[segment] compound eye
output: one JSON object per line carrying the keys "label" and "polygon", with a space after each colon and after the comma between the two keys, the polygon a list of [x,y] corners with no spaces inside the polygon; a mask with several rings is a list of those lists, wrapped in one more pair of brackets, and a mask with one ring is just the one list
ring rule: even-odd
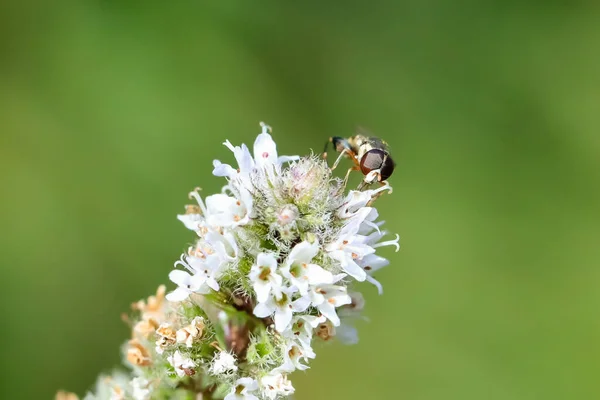
{"label": "compound eye", "polygon": [[383,150],[377,149],[371,149],[364,154],[361,158],[360,163],[361,172],[366,175],[373,170],[380,169],[385,158],[386,154]]}
{"label": "compound eye", "polygon": [[394,170],[395,166],[395,164],[391,157],[388,154],[388,156],[383,163],[380,174],[381,174],[381,180],[384,181],[388,179],[392,174]]}

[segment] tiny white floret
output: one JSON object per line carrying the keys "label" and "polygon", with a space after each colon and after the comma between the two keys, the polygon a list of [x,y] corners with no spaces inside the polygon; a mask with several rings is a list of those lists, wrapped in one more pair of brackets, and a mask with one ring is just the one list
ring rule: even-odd
{"label": "tiny white floret", "polygon": [[224,351],[220,351],[213,360],[213,364],[210,368],[211,373],[218,375],[231,373],[237,371],[238,368],[236,364],[236,360],[235,356],[228,352]]}

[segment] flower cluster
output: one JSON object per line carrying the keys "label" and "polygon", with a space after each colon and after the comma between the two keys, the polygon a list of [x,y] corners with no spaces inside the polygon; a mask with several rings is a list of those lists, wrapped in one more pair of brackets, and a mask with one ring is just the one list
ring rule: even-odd
{"label": "flower cluster", "polygon": [[233,166],[214,160],[213,175],[225,178],[227,182],[220,193],[201,198],[198,188],[189,194],[194,204],[186,206],[186,213],[178,216],[186,227],[197,234],[197,239],[178,260],[168,277],[178,287],[164,297],[164,287],[146,302],[135,303],[138,313],[132,323],[133,338],[126,344],[125,355],[134,372],[134,377],[118,387],[124,398],[146,399],[168,390],[172,399],[176,390],[209,394],[213,398],[232,400],[279,399],[295,392],[287,375],[296,370],[305,370],[310,359],[314,359],[313,340],[316,336],[324,341],[336,336],[347,342],[356,342],[356,332],[349,323],[362,309],[364,302],[360,292],[349,292],[348,287],[354,281],[369,281],[382,291],[380,283],[373,278],[373,273],[390,262],[375,253],[380,246],[394,246],[398,249],[398,236],[388,241],[372,201],[384,191],[392,191],[388,184],[371,190],[345,192],[344,182],[333,177],[327,163],[318,157],[278,156],[268,125],[261,124],[262,131],[255,140],[252,154],[245,145],[233,146],[228,140],[224,143],[234,154],[238,166]]}

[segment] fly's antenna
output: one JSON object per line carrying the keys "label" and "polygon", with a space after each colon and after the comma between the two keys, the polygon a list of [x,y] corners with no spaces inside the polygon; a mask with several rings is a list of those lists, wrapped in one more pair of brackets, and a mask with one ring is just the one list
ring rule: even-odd
{"label": "fly's antenna", "polygon": [[333,137],[330,137],[325,144],[323,153],[322,154],[323,159],[327,159],[327,155],[328,149],[330,144],[333,143]]}

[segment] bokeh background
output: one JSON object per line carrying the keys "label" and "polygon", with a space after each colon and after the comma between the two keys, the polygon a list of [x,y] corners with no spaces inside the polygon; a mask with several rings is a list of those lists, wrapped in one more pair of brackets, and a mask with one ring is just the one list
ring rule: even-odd
{"label": "bokeh background", "polygon": [[1,334],[1,399],[51,399],[58,388],[84,393],[98,374],[120,363],[119,347],[129,333],[118,316],[134,301],[154,292],[192,236],[175,218],[187,201],[187,191],[200,184],[208,194],[219,189],[223,182],[210,175],[212,158],[233,161],[222,141],[253,143],[261,119],[272,125],[281,154],[320,152],[327,136],[349,136],[359,124],[389,141],[398,168],[391,180],[395,191],[378,202],[389,230],[401,234],[402,251],[383,250],[393,264],[378,274],[386,289],[382,297],[366,284],[368,323],[360,324],[361,343],[353,347],[334,344],[321,346],[309,372],[294,375],[298,399],[511,399],[591,399],[600,397],[600,245],[600,6],[594,1],[399,1],[381,2],[119,1],[63,0],[52,2],[4,0],[0,5],[0,120]]}

